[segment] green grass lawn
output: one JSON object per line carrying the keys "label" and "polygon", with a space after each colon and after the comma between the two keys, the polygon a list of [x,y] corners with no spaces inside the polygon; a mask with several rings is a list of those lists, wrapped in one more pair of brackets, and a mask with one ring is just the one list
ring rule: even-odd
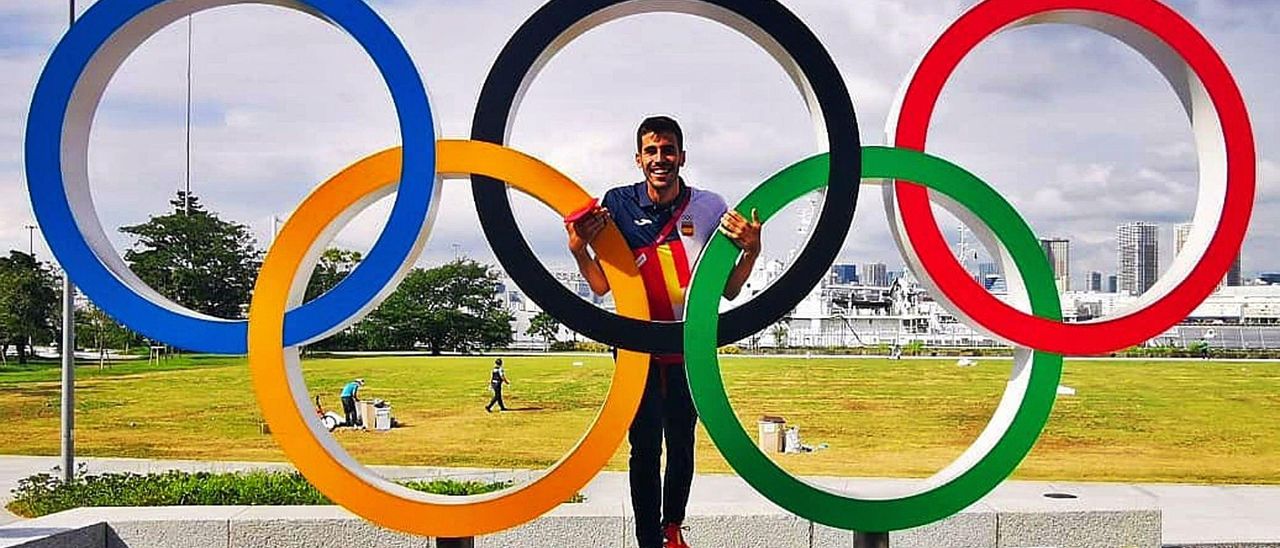
{"label": "green grass lawn", "polygon": [[[1060,397],[1044,435],[1014,476],[1020,479],[1280,484],[1280,363],[1068,361],[1062,383],[1078,390],[1077,396]],[[960,455],[982,429],[997,403],[1008,374],[1009,359],[985,358],[978,367],[958,368],[954,360],[808,359],[800,357],[754,358],[723,358],[726,382],[739,416],[752,433],[761,414],[780,415],[799,428],[805,444],[830,446],[819,452],[776,457],[792,473],[813,475],[925,477]],[[336,438],[365,464],[540,468],[557,461],[583,434],[605,397],[613,363],[607,356],[507,357],[508,404],[520,411],[485,414],[491,358],[402,357],[305,360],[304,369],[309,386],[330,408],[341,408],[336,395],[344,382],[358,376],[367,379],[364,397],[388,399],[405,427],[386,433],[339,431]],[[79,455],[244,460],[284,460],[269,436],[260,433],[257,407],[243,358],[182,357],[158,366],[137,362],[98,371],[96,363],[78,368],[76,441]],[[57,364],[40,364],[22,369],[0,368],[0,410],[7,423],[3,454],[57,455],[59,390]],[[701,430],[697,447],[699,472],[731,471]],[[626,468],[625,442],[608,466],[618,471]]]}

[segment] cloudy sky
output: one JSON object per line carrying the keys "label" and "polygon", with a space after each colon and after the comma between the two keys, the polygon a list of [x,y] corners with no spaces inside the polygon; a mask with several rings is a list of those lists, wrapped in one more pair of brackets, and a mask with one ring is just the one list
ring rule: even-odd
{"label": "cloudy sky", "polygon": [[[1072,238],[1073,276],[1078,286],[1088,270],[1115,271],[1114,227],[1125,220],[1161,223],[1163,263],[1171,258],[1173,225],[1191,219],[1198,175],[1191,130],[1174,93],[1139,55],[1106,36],[1077,27],[1041,26],[1010,31],[988,41],[964,62],[946,89],[931,132],[930,150],[975,172],[1007,197],[1040,235]],[[803,101],[780,67],[757,46],[728,28],[686,15],[640,15],[601,26],[568,45],[535,80],[516,119],[511,146],[550,163],[595,194],[639,178],[632,159],[634,125],[648,113],[674,113],[687,128],[688,180],[736,202],[767,176],[819,150]],[[389,94],[369,59],[340,31],[310,16],[275,7],[237,6],[200,13],[192,19],[194,111],[192,187],[209,208],[252,227],[265,245],[273,216],[286,217],[317,183],[366,154],[400,143]],[[102,221],[122,252],[132,243],[115,230],[162,211],[183,183],[187,24],[184,20],[159,32],[130,57],[110,85],[93,128],[90,162],[93,195]],[[784,0],[832,52],[852,93],[864,143],[881,144],[886,117],[901,81],[943,28],[975,2],[971,0]],[[474,104],[489,67],[510,35],[543,2],[539,0],[379,0],[371,2],[405,43],[427,83],[444,137],[468,136]],[[1280,181],[1279,74],[1274,69],[1274,52],[1280,44],[1280,16],[1270,0],[1177,0],[1171,3],[1209,38],[1232,68],[1250,106],[1258,143],[1260,180],[1257,207],[1243,254],[1245,273],[1280,269]],[[67,6],[63,0],[0,3],[0,247],[26,249],[31,214],[22,162],[23,134],[32,91],[48,55],[66,28]],[[479,260],[493,261],[478,225],[467,183],[448,182],[433,236],[421,263],[439,263],[460,251]],[[857,263],[879,261],[901,268],[876,191],[864,192],[841,259]],[[518,195],[516,209],[526,237],[552,266],[570,265],[558,219],[541,205]],[[338,237],[344,247],[367,250],[381,227],[390,203],[385,200],[362,215]],[[766,230],[766,254],[781,257],[801,241],[794,228],[800,205]],[[942,217],[948,236],[957,234],[955,221]],[[36,254],[51,257],[37,232]]]}

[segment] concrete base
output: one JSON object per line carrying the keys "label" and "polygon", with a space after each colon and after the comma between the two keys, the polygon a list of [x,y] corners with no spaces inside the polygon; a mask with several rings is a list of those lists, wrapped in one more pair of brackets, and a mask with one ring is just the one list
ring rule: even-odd
{"label": "concrete base", "polygon": [[1037,486],[1020,493],[1016,488],[983,500],[998,514],[998,548],[1011,548],[1051,546],[1062,548],[1087,548],[1103,546],[1146,547],[1157,548],[1161,546],[1161,514],[1150,495],[1120,485],[1109,492],[1096,492],[1089,496],[1067,492],[1050,493],[1060,498],[1052,498]]}
{"label": "concrete base", "polygon": [[[381,529],[337,507],[231,507],[111,508],[83,508],[0,528],[0,548],[190,548],[313,548],[319,546],[374,546],[394,548],[437,548],[435,540]],[[892,548],[1021,548],[1045,546],[1090,548],[1121,547],[1160,547],[1160,511],[1134,505],[1134,501],[1113,501],[1100,507],[1085,507],[1086,502],[1031,499],[1023,502],[980,503],[955,516],[921,528],[892,533]],[[854,533],[817,525],[780,510],[720,507],[696,507],[686,520],[688,541],[694,546],[745,548],[854,548]],[[596,548],[634,548],[633,520],[626,510],[612,505],[568,504],[528,524],[501,533],[476,538],[473,546],[491,548],[542,548],[548,546]]]}
{"label": "concrete base", "polygon": [[[1044,493],[1063,492],[1077,495],[1092,507],[1106,507],[1105,501],[1116,496],[1150,499],[1161,512],[1162,539],[1169,547],[1206,548],[1280,548],[1280,486],[1139,484],[1005,481],[973,508],[992,510],[1001,501],[1041,497]],[[691,512],[703,507],[731,508],[730,514],[784,513],[741,479],[732,475],[696,475],[690,501]],[[80,458],[90,473],[120,472],[157,473],[172,470],[222,472],[253,470],[292,470],[287,463],[118,459]],[[521,485],[540,475],[541,471],[519,469],[493,470],[404,466],[372,466],[377,473],[392,480],[419,480],[442,479],[490,481],[514,481]],[[593,511],[605,516],[626,516],[628,481],[626,472],[600,472],[582,491]],[[57,457],[0,456],[0,502],[25,477],[50,470],[61,462]],[[885,488],[884,495],[904,492],[918,483],[911,479],[803,477],[806,482],[826,486],[839,492],[864,492]],[[943,539],[932,539],[939,546],[976,546],[961,539],[946,545]],[[0,526],[21,520],[0,510]],[[895,540],[910,534],[927,534],[929,527],[917,532],[895,533]],[[814,529],[815,542],[826,538],[821,526]]]}
{"label": "concrete base", "polygon": [[1171,544],[1165,545],[1165,548],[1280,548],[1280,542],[1228,542],[1224,543],[1207,543],[1185,544]]}
{"label": "concrete base", "polygon": [[104,548],[107,544],[107,526],[101,523],[72,529],[51,527],[28,527],[18,526],[6,527],[0,534],[0,546],[8,547],[39,548]]}

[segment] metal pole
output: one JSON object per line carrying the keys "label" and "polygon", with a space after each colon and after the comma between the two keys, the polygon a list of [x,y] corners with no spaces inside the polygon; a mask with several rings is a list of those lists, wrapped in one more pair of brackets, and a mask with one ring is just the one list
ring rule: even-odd
{"label": "metal pole", "polygon": [[25,225],[25,227],[29,233],[29,255],[34,256],[34,231],[37,227],[33,225]]}
{"label": "metal pole", "polygon": [[74,476],[75,467],[74,458],[74,356],[75,345],[74,324],[74,291],[68,274],[64,271],[63,281],[62,371],[61,398],[61,449],[63,478],[64,482],[69,482]]}
{"label": "metal pole", "polygon": [[889,548],[889,533],[871,533],[855,532],[854,539],[854,548]]}
{"label": "metal pole", "polygon": [[[74,294],[69,275],[64,268],[63,277],[63,308],[61,397],[61,447],[63,482],[69,482],[73,479],[75,470],[74,453]],[[73,25],[76,17],[75,0],[69,0],[69,25]]]}
{"label": "metal pole", "polygon": [[474,548],[474,537],[466,537],[462,538],[437,538],[437,548]]}
{"label": "metal pole", "polygon": [[187,16],[187,49],[186,72],[186,111],[185,138],[186,144],[184,211],[184,215],[190,216],[191,175],[191,140],[192,96],[192,36],[193,30],[192,15]]}

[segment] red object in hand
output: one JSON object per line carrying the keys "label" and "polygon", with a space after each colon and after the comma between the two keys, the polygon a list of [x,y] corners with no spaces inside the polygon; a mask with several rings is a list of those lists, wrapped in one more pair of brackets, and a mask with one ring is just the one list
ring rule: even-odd
{"label": "red object in hand", "polygon": [[564,217],[564,223],[575,223],[595,211],[598,205],[599,201],[597,198],[592,198],[588,204]]}

